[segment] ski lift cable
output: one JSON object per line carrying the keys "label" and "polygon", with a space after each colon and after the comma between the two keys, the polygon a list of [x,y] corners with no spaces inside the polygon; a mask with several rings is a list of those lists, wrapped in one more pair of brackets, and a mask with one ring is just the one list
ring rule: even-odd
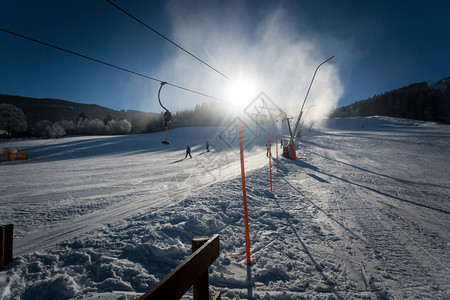
{"label": "ski lift cable", "polygon": [[[206,94],[187,88],[177,85],[167,82],[166,83],[167,85],[183,90],[200,95],[217,101],[225,103],[226,102],[222,99],[218,98],[217,97]],[[160,82],[162,82],[161,80]]]}
{"label": "ski lift cable", "polygon": [[105,0],[105,1],[124,13],[130,17],[150,30],[164,39],[180,49],[194,58],[208,67],[221,75],[227,79],[231,81],[232,81],[229,77],[201,59],[182,47],[178,44],[159,32],[142,21],[125,10],[116,4],[109,0]]}
{"label": "ski lift cable", "polygon": [[60,51],[64,52],[86,59],[108,66],[116,69],[136,75],[151,80],[161,83],[166,82],[164,83],[173,87],[193,93],[215,100],[222,102],[226,102],[219,98],[200,92],[174,84],[168,82],[140,73],[115,65],[104,61],[81,54],[77,52],[73,51],[48,43],[26,36],[6,29],[0,27],[0,31],[31,41],[42,45],[56,49]]}

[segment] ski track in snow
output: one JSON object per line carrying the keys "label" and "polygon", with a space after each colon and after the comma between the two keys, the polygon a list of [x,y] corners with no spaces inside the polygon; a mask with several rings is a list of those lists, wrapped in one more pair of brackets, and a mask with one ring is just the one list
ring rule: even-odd
{"label": "ski track in snow", "polygon": [[[251,266],[245,266],[245,249],[239,157],[235,151],[203,152],[205,139],[224,149],[219,140],[211,140],[219,130],[213,128],[172,130],[169,135],[171,146],[160,145],[160,134],[114,137],[75,137],[58,140],[18,141],[8,144],[31,153],[29,163],[9,163],[0,165],[3,209],[0,213],[0,221],[15,223],[15,262],[0,273],[0,298],[11,299],[84,298],[133,299],[143,293],[189,255],[191,238],[196,235],[221,234],[221,255],[210,269],[211,292],[221,291],[223,299],[392,299],[405,298],[450,299],[450,202],[449,165],[450,125],[378,117],[329,120],[298,140],[298,149],[303,159],[298,161],[280,160],[278,173],[273,160],[274,193],[268,191],[268,160],[265,156],[265,138],[253,140],[257,147],[247,149],[245,154],[252,262]],[[193,159],[184,160],[184,148],[187,143],[192,147]]]}
{"label": "ski track in snow", "polygon": [[[183,150],[176,152],[164,152],[136,155],[126,153],[88,159],[75,159],[66,163],[47,163],[33,169],[34,174],[28,171],[28,164],[16,166],[4,166],[24,169],[4,179],[9,200],[7,204],[12,211],[11,219],[27,218],[31,214],[40,226],[39,230],[34,230],[34,221],[16,225],[16,234],[19,238],[15,244],[14,252],[18,255],[23,255],[32,250],[41,250],[49,246],[53,246],[62,241],[79,236],[97,227],[137,214],[141,214],[156,207],[162,207],[175,204],[190,195],[192,190],[198,190],[217,182],[233,179],[240,173],[238,157],[235,153],[224,154],[211,152],[209,156],[204,156],[194,153],[194,159],[183,160]],[[260,167],[265,163],[256,154],[246,156],[247,170],[252,170]],[[69,155],[74,150],[65,150],[58,152],[53,149],[54,153],[44,156],[44,161],[52,157]],[[26,182],[28,188],[12,190],[16,182]],[[115,137],[108,137],[106,143],[102,143],[100,147],[108,147],[114,144]],[[88,142],[80,142],[83,146],[87,143],[98,146],[95,138]],[[69,148],[65,144],[54,147],[61,149]],[[40,152],[45,152],[52,148],[45,147]],[[85,146],[77,151],[86,150]],[[177,163],[183,163],[182,169]],[[24,181],[23,176],[30,180]],[[143,146],[148,146],[149,140]],[[214,156],[221,156],[220,160]]]}
{"label": "ski track in snow", "polygon": [[[338,243],[331,243],[330,249],[340,250],[338,257],[345,258],[355,277],[355,282],[362,282],[366,290],[374,293],[379,297],[390,295],[396,297],[404,296],[417,297],[419,288],[432,289],[436,286],[448,286],[449,278],[449,256],[446,252],[442,257],[442,249],[448,248],[449,231],[442,231],[442,228],[431,223],[427,220],[440,219],[448,220],[448,204],[449,186],[442,178],[442,167],[433,163],[443,164],[436,160],[436,150],[441,158],[445,158],[444,149],[448,144],[441,148],[442,136],[426,137],[401,133],[390,136],[383,134],[379,140],[379,132],[364,134],[365,143],[355,142],[355,134],[340,135],[339,142],[325,138],[323,143],[324,147],[315,147],[310,156],[316,166],[304,164],[314,172],[313,178],[329,183],[332,187],[328,192],[321,191],[317,203],[324,202],[324,199],[334,199],[318,206],[331,222],[330,223],[339,233]],[[402,174],[391,176],[396,170],[386,169],[386,166],[404,167],[408,170]],[[417,169],[417,153],[421,153],[420,158],[424,163],[419,165],[425,169]],[[426,141],[430,151],[425,151],[424,147],[415,147]],[[398,163],[398,155],[394,155],[389,151],[400,152],[402,161]],[[391,281],[389,294],[384,287],[387,281]],[[366,257],[366,260],[354,262],[355,257]],[[367,152],[379,154],[367,157]],[[399,195],[405,195],[408,191],[411,195],[405,198]],[[306,143],[317,138],[306,138]],[[400,144],[392,148],[392,142]],[[341,237],[345,237],[345,242],[341,243]],[[442,190],[438,194],[434,190]],[[345,247],[339,249],[339,244]],[[399,193],[400,189],[406,192]]]}

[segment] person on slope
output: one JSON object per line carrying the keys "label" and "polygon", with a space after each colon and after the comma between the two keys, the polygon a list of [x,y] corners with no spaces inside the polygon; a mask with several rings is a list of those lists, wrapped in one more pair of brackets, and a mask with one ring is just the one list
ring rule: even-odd
{"label": "person on slope", "polygon": [[209,146],[209,142],[207,140],[206,142],[206,152],[210,152]]}
{"label": "person on slope", "polygon": [[185,160],[189,154],[190,159],[191,157],[192,159],[191,153],[190,155],[191,150],[189,145],[187,145],[186,152],[186,153]]}

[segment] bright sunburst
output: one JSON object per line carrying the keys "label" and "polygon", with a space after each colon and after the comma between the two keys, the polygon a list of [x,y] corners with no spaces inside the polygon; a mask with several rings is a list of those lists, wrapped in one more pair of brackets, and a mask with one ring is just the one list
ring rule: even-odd
{"label": "bright sunburst", "polygon": [[230,85],[227,92],[227,102],[231,105],[236,109],[242,109],[247,105],[258,95],[259,91],[257,85],[256,80],[250,76],[240,75],[238,78],[233,80]]}

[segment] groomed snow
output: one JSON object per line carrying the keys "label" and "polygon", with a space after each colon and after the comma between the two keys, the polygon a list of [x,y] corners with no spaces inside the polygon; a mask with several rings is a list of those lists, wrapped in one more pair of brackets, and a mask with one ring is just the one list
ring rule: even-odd
{"label": "groomed snow", "polygon": [[[223,128],[183,128],[169,131],[170,146],[161,144],[163,133],[139,135],[88,137],[68,137],[57,140],[27,140],[1,141],[0,146],[29,152],[29,162],[1,163],[0,169],[1,208],[0,224],[15,223],[14,262],[0,272],[0,299],[134,299],[150,288],[190,254],[190,240],[196,235],[221,235],[221,255],[210,268],[211,292],[221,291],[223,299],[395,299],[403,298],[450,299],[450,181],[450,125],[377,117],[328,120],[306,132],[297,142],[300,161],[280,159],[278,173],[273,159],[274,193],[269,192],[268,159],[265,154],[266,133],[253,137],[253,130],[245,130],[246,148],[245,154],[252,262],[251,266],[245,265],[245,248],[239,156],[235,148],[227,147],[235,138],[223,141]],[[274,136],[285,137],[286,132],[271,126],[272,151],[275,156]],[[186,144],[191,145],[193,158],[184,159]],[[203,148],[206,140],[210,141],[212,152],[206,153]]]}

